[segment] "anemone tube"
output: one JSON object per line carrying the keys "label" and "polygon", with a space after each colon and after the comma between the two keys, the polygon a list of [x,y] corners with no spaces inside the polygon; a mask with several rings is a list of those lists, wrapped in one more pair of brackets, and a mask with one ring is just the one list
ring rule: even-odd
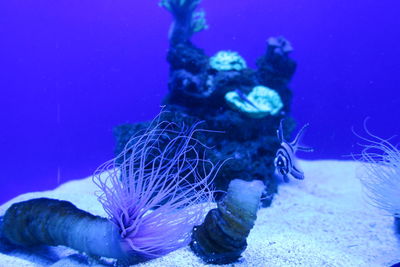
{"label": "anemone tube", "polygon": [[13,245],[28,247],[43,245],[57,246],[60,245],[67,246],[92,256],[99,256],[119,259],[121,262],[132,263],[141,261],[139,256],[132,253],[128,253],[122,246],[117,227],[112,224],[109,220],[91,214],[77,208],[69,202],[54,199],[42,198],[38,198],[13,204],[7,211],[0,221],[0,227],[1,237]]}
{"label": "anemone tube", "polygon": [[201,258],[205,262],[211,264],[227,264],[232,263],[241,257],[242,252],[247,248],[247,238],[256,221],[257,213],[260,203],[261,195],[265,188],[263,182],[258,180],[246,181],[239,179],[235,179],[230,182],[227,193],[223,199],[217,204],[217,208],[209,211],[203,223],[193,229],[193,237],[190,245],[193,252]]}
{"label": "anemone tube", "polygon": [[196,129],[198,123],[187,129],[181,129],[176,124],[167,122],[158,122],[155,119],[145,131],[131,138],[120,155],[99,167],[93,179],[100,189],[99,199],[110,219],[92,215],[77,208],[69,202],[43,198],[17,203],[10,207],[0,221],[0,236],[13,244],[25,246],[44,245],[64,245],[93,256],[98,256],[118,259],[122,262],[131,264],[161,256],[189,244],[193,226],[201,223],[212,199],[213,191],[210,187],[218,168],[200,154],[196,148],[200,143],[193,135],[202,129]]}

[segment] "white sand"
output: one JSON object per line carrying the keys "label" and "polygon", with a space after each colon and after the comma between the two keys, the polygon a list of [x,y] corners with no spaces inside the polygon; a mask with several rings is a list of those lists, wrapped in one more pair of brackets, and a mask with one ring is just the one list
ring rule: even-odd
{"label": "white sand", "polygon": [[[393,218],[386,216],[366,203],[361,187],[355,175],[358,164],[353,162],[329,161],[300,161],[306,175],[306,179],[281,185],[271,207],[259,210],[257,222],[248,239],[248,247],[239,261],[231,266],[388,266],[400,261],[400,245],[393,232]],[[0,245],[0,266],[51,266],[56,267],[69,266],[104,266],[70,249],[62,247],[52,248],[43,247],[27,250],[15,249]],[[70,201],[80,208],[99,215],[105,214],[93,193],[97,188],[92,184],[91,178],[73,181],[64,184],[53,191],[23,194],[0,207],[0,215],[14,202],[37,197],[51,197]],[[171,267],[176,266],[206,266],[187,247],[163,257],[137,266]]]}

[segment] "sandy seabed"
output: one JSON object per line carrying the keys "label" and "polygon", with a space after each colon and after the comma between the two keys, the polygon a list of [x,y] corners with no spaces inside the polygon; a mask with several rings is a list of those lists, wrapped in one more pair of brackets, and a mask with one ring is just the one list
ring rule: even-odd
{"label": "sandy seabed", "polygon": [[[299,161],[306,174],[305,181],[294,181],[281,185],[271,207],[259,210],[257,221],[248,238],[248,247],[238,262],[226,266],[389,266],[400,261],[400,244],[393,230],[393,218],[384,214],[367,203],[360,184],[356,177],[356,172],[361,171],[358,163],[350,161]],[[89,259],[73,250],[65,247],[41,247],[29,249],[18,249],[0,244],[0,267],[31,267],[43,266],[62,267],[89,266],[107,266],[97,261]],[[106,216],[94,193],[97,189],[90,178],[68,182],[51,191],[30,193],[19,196],[1,206],[0,211],[1,216],[12,203],[38,197],[48,197],[71,201],[77,207],[97,215]],[[157,259],[136,266],[172,267],[177,266],[207,266],[198,258],[186,247]]]}

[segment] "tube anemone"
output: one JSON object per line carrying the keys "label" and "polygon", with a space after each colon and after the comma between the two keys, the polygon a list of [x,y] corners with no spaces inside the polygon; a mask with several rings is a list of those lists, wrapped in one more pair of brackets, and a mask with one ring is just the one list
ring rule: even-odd
{"label": "tube anemone", "polygon": [[132,253],[128,253],[122,248],[117,228],[108,220],[91,214],[79,209],[69,202],[54,199],[42,198],[37,198],[13,204],[0,219],[0,236],[3,240],[15,245],[26,247],[45,245],[56,246],[60,245],[67,246],[91,256],[100,256],[117,259],[122,262],[131,263],[142,261],[140,257],[136,256]]}
{"label": "tube anemone", "polygon": [[368,198],[373,205],[381,209],[398,218],[400,217],[400,153],[399,148],[388,141],[370,133],[364,124],[365,130],[369,137],[367,138],[356,135],[368,143],[364,147],[361,153],[361,157],[360,161],[363,163],[364,171],[359,177],[366,191]]}
{"label": "tube anemone", "polygon": [[204,159],[195,148],[202,143],[193,137],[196,132],[205,130],[196,129],[197,124],[190,128],[181,130],[176,124],[164,121],[160,122],[153,121],[146,131],[135,136],[127,143],[123,151],[114,159],[106,163],[97,170],[94,177],[94,181],[101,190],[99,199],[113,224],[119,229],[122,245],[125,249],[146,258],[159,257],[179,248],[188,245],[190,241],[192,228],[203,221],[206,211],[206,203],[210,204],[213,194],[210,185],[215,175],[215,166],[209,161]]}
{"label": "tube anemone", "polygon": [[213,199],[213,191],[210,186],[218,168],[200,154],[195,147],[203,145],[194,136],[197,132],[205,130],[196,129],[197,124],[189,128],[182,128],[173,123],[153,121],[146,130],[130,139],[122,153],[112,160],[99,167],[92,180],[101,188],[99,199],[110,219],[95,216],[77,208],[70,202],[44,198],[34,199],[13,204],[0,219],[0,237],[15,245],[24,246],[49,245],[53,246],[64,245],[93,256],[114,258],[123,263],[132,264],[164,255],[190,243],[192,227],[201,223]]}

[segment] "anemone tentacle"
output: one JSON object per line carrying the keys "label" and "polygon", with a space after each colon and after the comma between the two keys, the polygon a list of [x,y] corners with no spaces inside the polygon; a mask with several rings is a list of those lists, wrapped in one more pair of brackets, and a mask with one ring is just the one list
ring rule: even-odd
{"label": "anemone tentacle", "polygon": [[364,147],[358,160],[363,163],[363,172],[360,172],[358,176],[365,189],[365,191],[368,201],[373,205],[387,212],[391,215],[396,217],[400,217],[400,152],[399,148],[391,143],[390,139],[383,139],[373,134],[367,129],[366,124],[367,120],[364,121],[364,129],[368,136],[369,137],[363,137],[356,133],[355,133],[358,137],[367,142],[367,144],[361,145]]}
{"label": "anemone tentacle", "polygon": [[210,204],[213,199],[212,181],[215,176],[218,167],[201,155],[197,148],[204,146],[193,136],[200,131],[206,131],[198,128],[198,122],[191,127],[180,128],[177,124],[163,121],[159,122],[159,118],[152,122],[146,130],[132,137],[123,150],[116,158],[100,166],[94,177],[94,181],[100,189],[99,200],[112,221],[120,230],[123,246],[147,258],[157,257],[168,253],[189,243],[193,226],[201,223]]}

